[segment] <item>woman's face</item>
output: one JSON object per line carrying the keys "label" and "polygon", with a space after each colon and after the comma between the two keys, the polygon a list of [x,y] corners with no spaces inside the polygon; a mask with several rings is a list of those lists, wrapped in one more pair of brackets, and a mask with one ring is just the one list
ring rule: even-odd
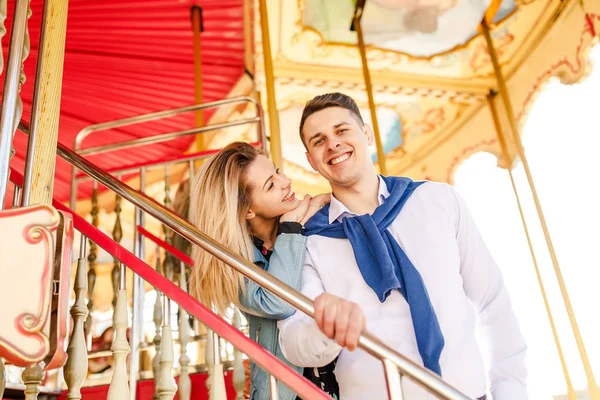
{"label": "woman's face", "polygon": [[291,180],[281,173],[267,157],[260,155],[251,163],[246,172],[246,184],[248,187],[251,204],[248,218],[260,217],[267,219],[278,217],[287,212],[294,209],[298,206],[299,202],[292,190],[291,184]]}

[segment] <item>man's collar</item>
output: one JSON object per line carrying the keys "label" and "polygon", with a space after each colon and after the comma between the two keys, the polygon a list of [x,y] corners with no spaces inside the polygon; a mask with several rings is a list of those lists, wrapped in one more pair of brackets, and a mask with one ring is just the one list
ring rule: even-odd
{"label": "man's collar", "polygon": [[[341,222],[342,218],[346,216],[356,216],[356,214],[349,211],[347,207],[342,203],[332,194],[331,199],[329,210],[329,224],[330,224],[337,220]],[[386,184],[380,175],[378,175],[379,181],[378,195],[378,199],[380,206],[384,201],[384,200],[390,196],[390,193],[388,189]]]}

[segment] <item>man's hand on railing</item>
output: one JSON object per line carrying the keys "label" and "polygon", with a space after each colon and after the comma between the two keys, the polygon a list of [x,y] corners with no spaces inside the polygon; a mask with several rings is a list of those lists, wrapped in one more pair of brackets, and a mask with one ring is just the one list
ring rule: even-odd
{"label": "man's hand on railing", "polygon": [[315,320],[320,330],[330,339],[335,339],[338,344],[347,348],[352,351],[357,347],[360,336],[365,329],[365,317],[361,307],[357,304],[329,293],[323,293],[315,299],[314,304],[315,315]]}

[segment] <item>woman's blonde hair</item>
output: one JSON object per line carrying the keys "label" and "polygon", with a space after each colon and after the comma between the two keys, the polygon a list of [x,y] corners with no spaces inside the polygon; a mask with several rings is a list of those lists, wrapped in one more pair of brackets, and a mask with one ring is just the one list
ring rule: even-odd
{"label": "woman's blonde hair", "polygon": [[[190,220],[201,232],[205,233],[232,251],[253,262],[253,241],[246,215],[250,208],[250,200],[247,186],[245,182],[247,169],[260,153],[248,143],[235,142],[228,145],[212,158],[206,162],[193,181],[190,194]],[[190,294],[207,306],[215,309],[223,315],[231,304],[240,306],[239,296],[244,287],[244,277],[230,266],[195,245],[192,254],[194,265],[190,277]]]}

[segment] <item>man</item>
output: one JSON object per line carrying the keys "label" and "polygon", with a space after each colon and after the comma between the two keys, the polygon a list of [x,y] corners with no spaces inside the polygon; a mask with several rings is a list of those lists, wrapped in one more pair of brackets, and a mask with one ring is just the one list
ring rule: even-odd
{"label": "man", "polygon": [[[307,223],[306,232],[309,236],[303,276],[303,293],[315,300],[315,321],[300,312],[279,323],[281,349],[290,362],[305,367],[326,365],[337,357],[336,375],[340,389],[340,399],[387,399],[386,387],[381,362],[360,349],[353,351],[366,320],[366,329],[398,352],[442,376],[445,381],[472,398],[485,398],[486,388],[490,391],[494,400],[527,400],[525,358],[526,349],[499,270],[486,247],[463,201],[450,186],[431,182],[414,182],[409,179],[377,176],[368,147],[373,143],[373,131],[363,122],[356,103],[345,94],[331,93],[316,97],[305,105],[300,125],[300,133],[310,165],[330,182],[333,194],[330,205],[326,206]],[[405,399],[434,399],[417,385],[404,379]],[[486,368],[475,335],[476,322],[485,344]]]}

